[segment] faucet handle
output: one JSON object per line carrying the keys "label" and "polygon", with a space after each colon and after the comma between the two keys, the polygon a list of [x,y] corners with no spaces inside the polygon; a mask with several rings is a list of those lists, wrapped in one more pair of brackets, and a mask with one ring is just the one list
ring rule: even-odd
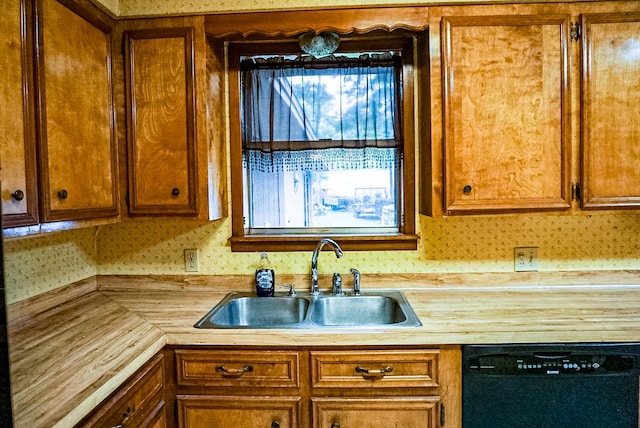
{"label": "faucet handle", "polygon": [[353,287],[354,295],[360,295],[360,280],[361,276],[360,271],[354,268],[350,268],[350,273],[353,274],[354,280]]}
{"label": "faucet handle", "polygon": [[333,274],[332,285],[332,294],[338,296],[344,296],[344,293],[342,289],[342,279],[340,274],[339,273],[335,273]]}

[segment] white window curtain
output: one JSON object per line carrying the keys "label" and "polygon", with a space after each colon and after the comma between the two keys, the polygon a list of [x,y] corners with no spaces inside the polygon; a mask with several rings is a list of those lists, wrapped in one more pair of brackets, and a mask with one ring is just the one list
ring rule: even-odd
{"label": "white window curtain", "polygon": [[244,59],[241,64],[243,135],[243,159],[246,169],[263,172],[344,170],[368,168],[389,168],[398,165],[402,158],[401,95],[402,60],[397,54],[386,53],[382,54],[364,54],[357,58],[334,56],[317,59],[305,56],[294,59],[280,57]]}

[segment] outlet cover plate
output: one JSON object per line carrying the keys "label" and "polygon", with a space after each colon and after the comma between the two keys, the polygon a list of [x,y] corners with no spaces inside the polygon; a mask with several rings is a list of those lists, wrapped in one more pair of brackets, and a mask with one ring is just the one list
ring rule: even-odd
{"label": "outlet cover plate", "polygon": [[538,247],[515,247],[514,250],[514,269],[516,272],[531,271],[538,271]]}
{"label": "outlet cover plate", "polygon": [[198,249],[185,249],[184,254],[185,272],[199,272],[199,266]]}

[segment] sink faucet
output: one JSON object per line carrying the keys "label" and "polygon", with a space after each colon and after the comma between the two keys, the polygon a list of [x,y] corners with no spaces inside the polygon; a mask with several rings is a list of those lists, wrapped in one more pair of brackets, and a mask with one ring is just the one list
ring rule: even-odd
{"label": "sink faucet", "polygon": [[325,244],[329,244],[333,247],[335,254],[337,258],[341,258],[343,254],[342,249],[338,243],[333,240],[329,238],[322,238],[318,243],[313,253],[311,261],[311,293],[315,295],[319,294],[318,277],[318,257],[321,250]]}

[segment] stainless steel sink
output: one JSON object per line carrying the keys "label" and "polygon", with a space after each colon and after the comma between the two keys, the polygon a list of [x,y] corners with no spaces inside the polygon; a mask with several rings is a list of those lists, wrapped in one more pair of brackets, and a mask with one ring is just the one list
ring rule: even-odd
{"label": "stainless steel sink", "polygon": [[307,299],[295,297],[259,297],[237,293],[233,293],[228,295],[194,326],[201,328],[232,327],[249,327],[253,328],[264,327],[284,327],[301,323],[305,320],[309,303]]}
{"label": "stainless steel sink", "polygon": [[299,292],[295,297],[283,295],[272,297],[257,297],[249,293],[230,293],[217,305],[194,325],[198,328],[311,328],[370,327],[374,326],[387,327],[416,327],[422,325],[403,293],[398,291],[374,290],[356,296],[350,295],[344,296],[322,295],[316,296],[306,292]]}
{"label": "stainless steel sink", "polygon": [[369,325],[396,324],[405,322],[407,318],[398,300],[391,297],[378,295],[372,296],[364,296],[343,297],[321,297],[314,301],[312,313],[310,315],[310,320],[316,324],[330,326],[343,325],[348,326]]}

